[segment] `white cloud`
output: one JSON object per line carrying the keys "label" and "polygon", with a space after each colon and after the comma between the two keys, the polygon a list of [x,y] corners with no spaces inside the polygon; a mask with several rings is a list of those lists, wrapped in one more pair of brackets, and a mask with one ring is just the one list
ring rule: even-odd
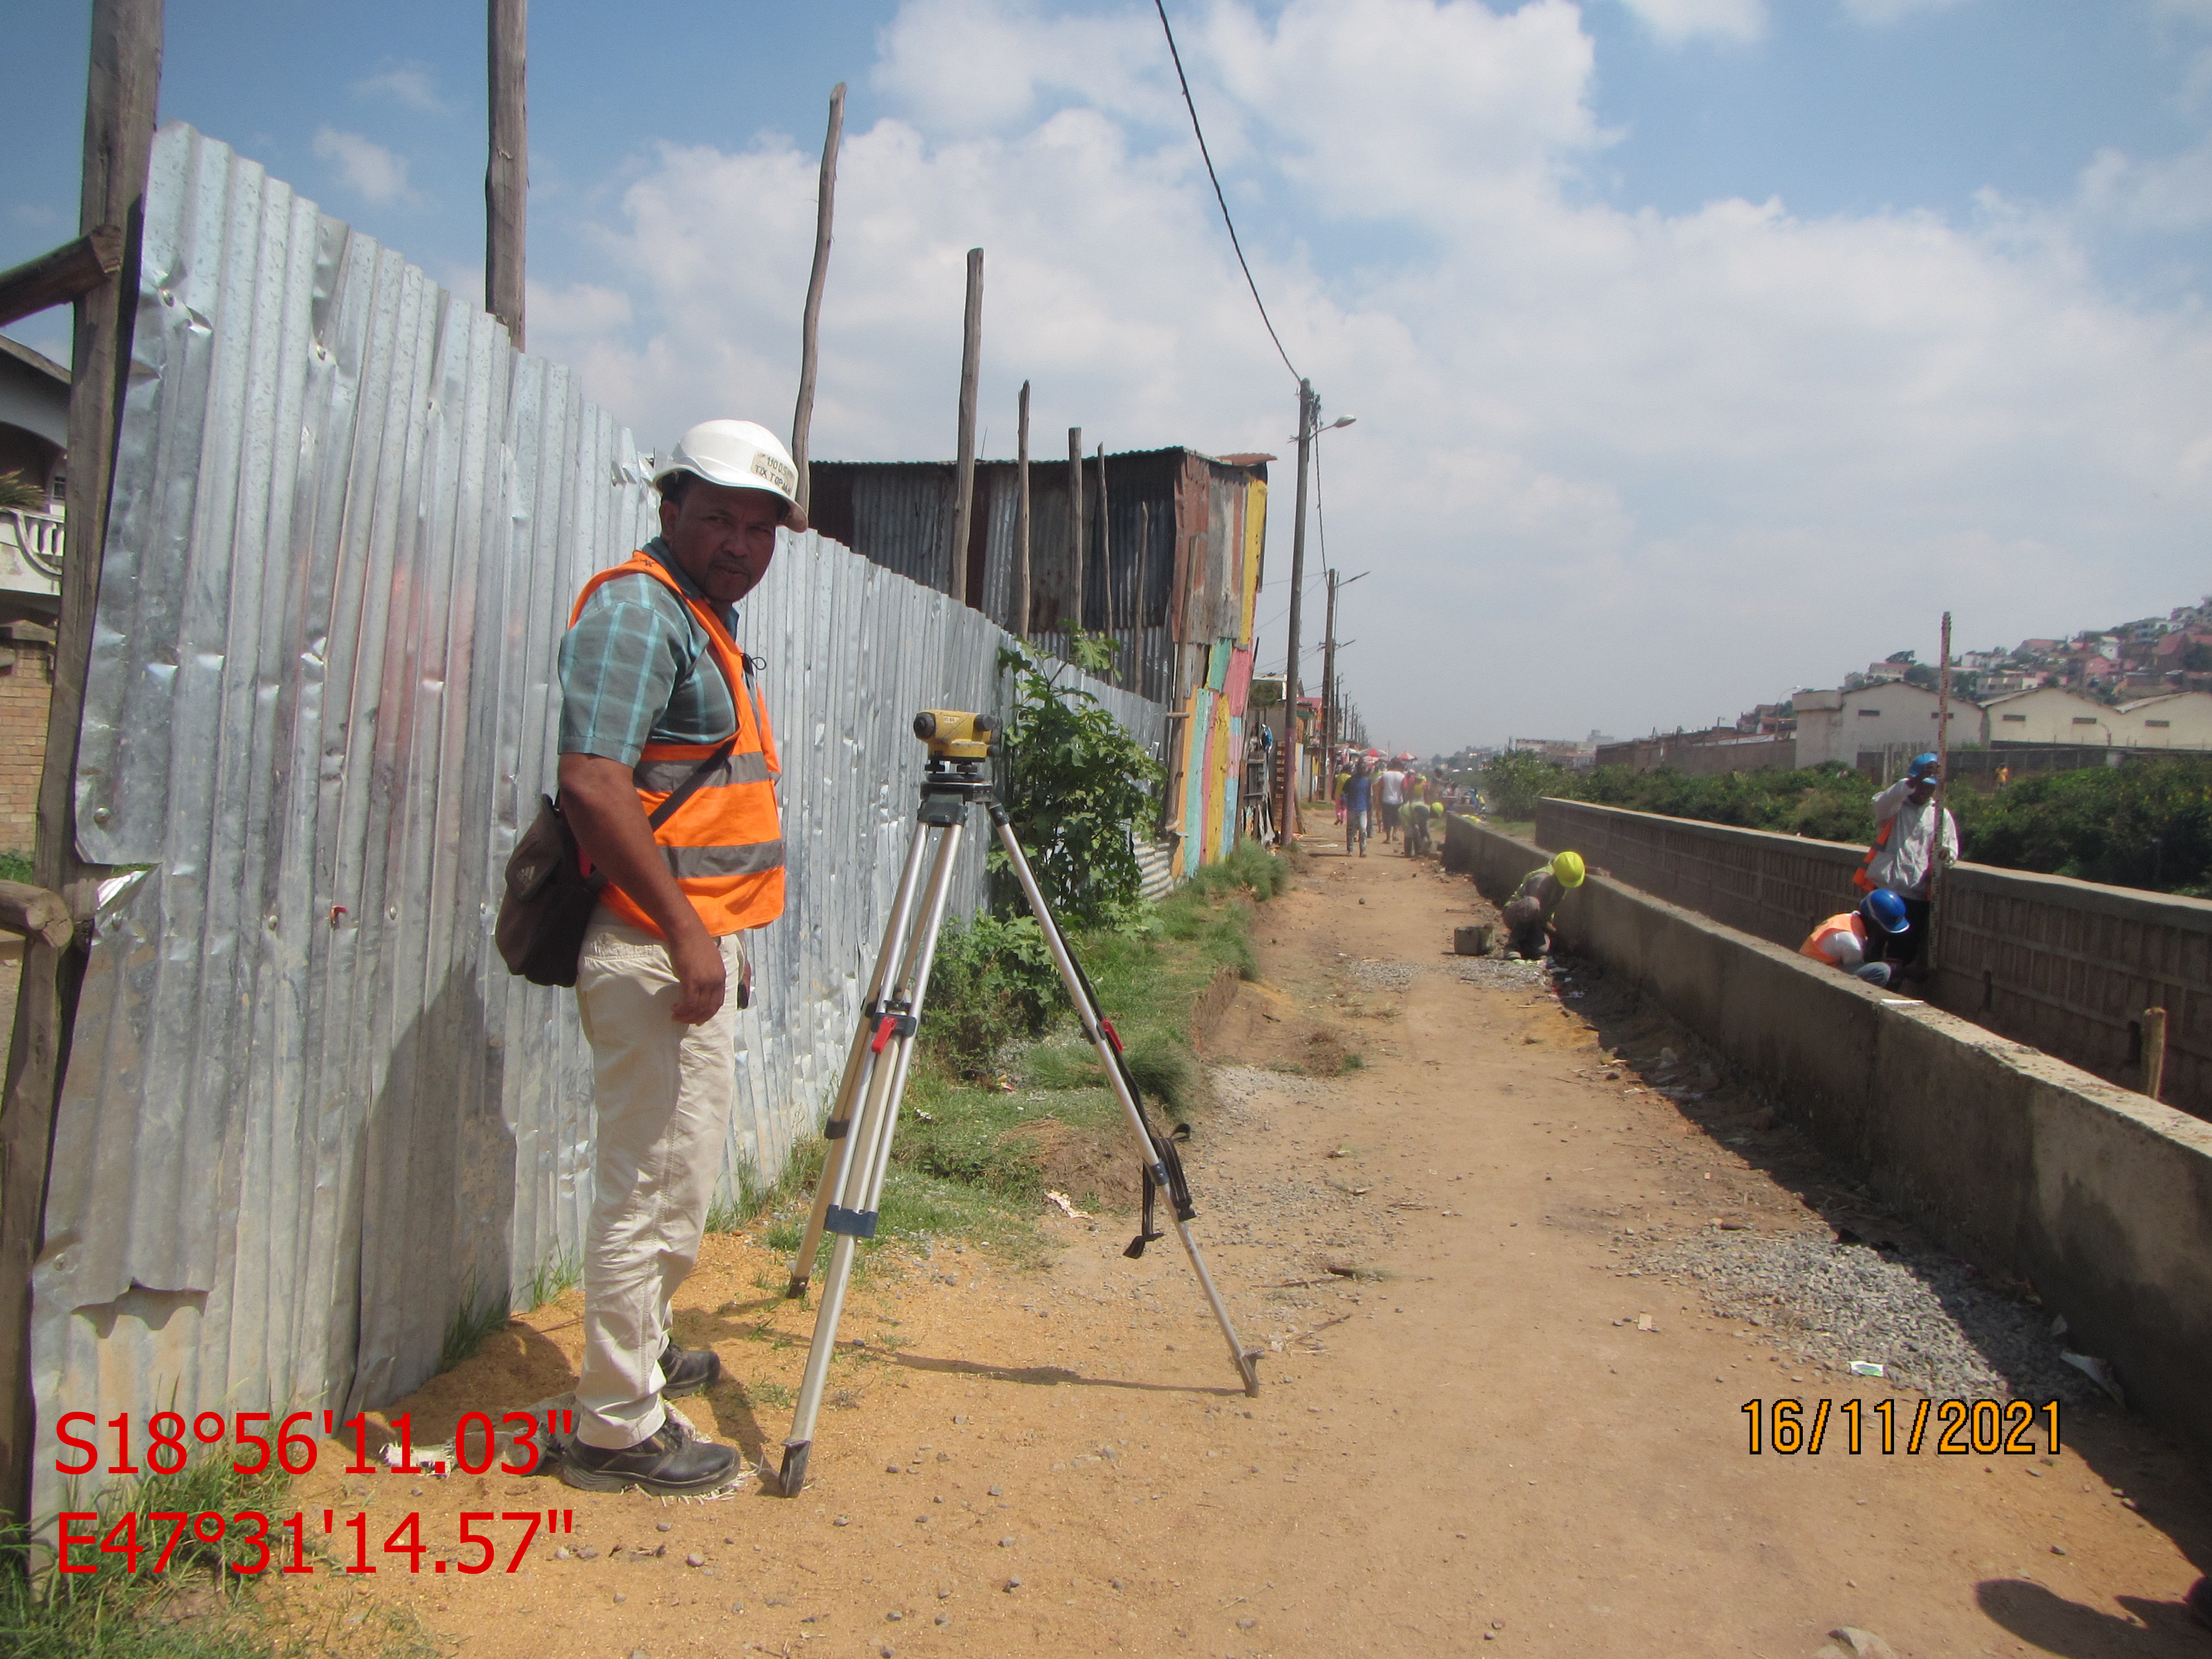
{"label": "white cloud", "polygon": [[[1540,0],[1508,15],[1431,0],[1223,0],[1179,30],[1203,113],[1239,159],[1226,173],[1259,281],[1293,358],[1352,427],[1324,440],[1331,547],[1377,573],[1347,596],[1346,676],[1377,736],[1423,750],[1480,736],[1671,726],[1825,680],[1906,643],[1932,653],[1936,615],[1948,605],[1972,638],[2014,637],[2158,610],[2197,593],[2201,526],[2212,490],[2212,325],[2194,309],[2132,309],[2099,291],[2068,221],[1991,204],[1972,226],[1911,211],[1803,219],[1781,204],[1723,201],[1679,216],[1587,204],[1570,179],[1607,141],[1590,116],[1591,45],[1572,6]],[[994,453],[1010,453],[1015,387],[1032,380],[1038,434],[1077,423],[1113,449],[1170,444],[1284,453],[1294,398],[1237,271],[1164,58],[1139,51],[1143,6],[1055,26],[1017,1],[957,0],[1021,90],[981,116],[945,106],[914,52],[955,0],[917,0],[885,33],[881,80],[901,112],[847,138],[824,320],[815,453],[848,458],[948,458],[953,449],[964,250],[986,247],[984,416]],[[568,360],[649,447],[712,414],[787,425],[814,215],[815,155],[766,140],[740,152],[665,145],[649,157],[602,234],[621,287],[532,294],[532,343]],[[1291,490],[1279,467],[1261,654],[1280,658]],[[1081,104],[1053,66],[1095,52],[1107,94]],[[1298,246],[1275,218],[1287,205],[1319,242]],[[2138,203],[2159,198],[2120,163]]]}
{"label": "white cloud", "polygon": [[373,205],[408,203],[419,199],[409,184],[409,161],[359,134],[342,131],[325,125],[318,129],[313,143],[313,154],[319,159],[335,163],[338,178],[348,187]]}
{"label": "white cloud", "polygon": [[393,64],[354,83],[353,89],[357,95],[388,98],[408,108],[430,113],[443,113],[447,106],[437,94],[432,67],[423,63],[410,61]]}
{"label": "white cloud", "polygon": [[2115,149],[2101,149],[2080,177],[2081,206],[2092,213],[2111,217],[2129,229],[2157,232],[2185,232],[2212,224],[2212,138],[2189,149],[2167,157],[2138,161]]}
{"label": "white cloud", "polygon": [[1660,38],[1673,44],[1700,35],[1711,35],[1741,40],[1756,40],[1764,34],[1767,21],[1765,0],[1620,0],[1622,3]]}
{"label": "white cloud", "polygon": [[1910,15],[1949,9],[1960,3],[1962,0],[1842,0],[1844,11],[1860,22],[1878,26],[1894,23]]}

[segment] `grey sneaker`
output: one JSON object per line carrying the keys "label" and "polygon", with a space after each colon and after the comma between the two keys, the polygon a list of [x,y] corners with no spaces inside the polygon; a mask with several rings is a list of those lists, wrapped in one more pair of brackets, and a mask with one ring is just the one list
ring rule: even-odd
{"label": "grey sneaker", "polygon": [[684,1350],[670,1339],[659,1358],[659,1364],[665,1381],[661,1393],[664,1399],[682,1397],[700,1393],[720,1382],[722,1372],[718,1356],[710,1349]]}
{"label": "grey sneaker", "polygon": [[559,1474],[565,1484],[583,1491],[618,1492],[634,1486],[658,1495],[685,1495],[713,1491],[728,1484],[737,1473],[738,1456],[736,1449],[691,1438],[672,1413],[654,1434],[629,1448],[610,1450],[572,1440],[564,1452]]}

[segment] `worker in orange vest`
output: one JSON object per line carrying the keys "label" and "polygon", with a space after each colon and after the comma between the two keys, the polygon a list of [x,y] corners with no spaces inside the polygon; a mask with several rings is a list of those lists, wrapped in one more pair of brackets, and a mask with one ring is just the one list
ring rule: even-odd
{"label": "worker in orange vest", "polygon": [[591,1207],[585,1236],[583,1343],[575,1437],[562,1449],[562,1479],[582,1490],[699,1495],[728,1486],[739,1473],[736,1449],[697,1439],[665,1400],[711,1387],[721,1372],[714,1352],[679,1348],[670,1330],[672,1297],[695,1263],[735,1100],[737,1015],[750,981],[741,937],[782,913],[785,856],[775,789],[781,765],[767,714],[735,639],[737,605],[766,575],[781,527],[804,528],[792,459],[775,436],[755,422],[717,419],[687,431],[657,477],[661,535],[584,586],[561,647],[560,803],[586,860],[608,879],[582,945],[575,982],[581,1025],[592,1053],[595,1111]]}
{"label": "worker in orange vest", "polygon": [[1833,915],[1818,924],[1799,950],[1802,955],[1851,974],[1882,988],[1893,986],[1902,962],[1911,957],[1898,953],[1915,943],[1905,902],[1895,892],[1882,888],[1869,895],[1856,910]]}

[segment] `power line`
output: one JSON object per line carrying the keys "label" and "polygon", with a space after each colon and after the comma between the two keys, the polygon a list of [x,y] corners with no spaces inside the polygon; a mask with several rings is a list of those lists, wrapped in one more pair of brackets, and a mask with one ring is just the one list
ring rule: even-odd
{"label": "power line", "polygon": [[1267,313],[1245,257],[1206,144],[1165,9],[1164,0],[1156,0],[1156,4],[1206,170],[1212,181],[1234,249],[1262,321],[1285,365],[1294,378],[1302,378],[1291,363]]}

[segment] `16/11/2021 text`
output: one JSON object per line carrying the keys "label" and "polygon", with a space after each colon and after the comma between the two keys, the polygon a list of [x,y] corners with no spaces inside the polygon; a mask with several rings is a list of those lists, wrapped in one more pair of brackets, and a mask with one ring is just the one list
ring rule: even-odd
{"label": "16/11/2021 text", "polygon": [[[340,1521],[326,1508],[318,1527],[307,1511],[278,1521],[251,1510],[227,1516],[220,1512],[152,1511],[145,1515],[147,1537],[140,1537],[140,1514],[128,1511],[101,1533],[96,1512],[65,1512],[59,1516],[58,1568],[62,1573],[96,1573],[101,1563],[77,1557],[84,1550],[121,1557],[125,1572],[163,1571],[180,1541],[223,1545],[248,1557],[227,1562],[231,1571],[250,1575],[270,1570],[286,1574],[310,1574],[316,1570],[306,1547],[309,1534],[354,1533],[354,1563],[324,1569],[355,1574],[374,1573],[368,1516],[359,1511]],[[498,1560],[495,1540],[476,1528],[494,1520],[526,1526],[503,1571],[515,1573],[541,1529],[552,1535],[573,1531],[573,1510],[564,1509],[511,1512],[463,1511],[459,1517],[459,1534],[451,1559],[422,1539],[419,1511],[406,1513],[383,1541],[380,1554],[405,1557],[407,1572],[480,1574],[490,1571]],[[427,1570],[422,1561],[426,1552],[437,1555]],[[82,1522],[94,1523],[88,1532],[74,1530]],[[461,1556],[470,1548],[477,1552],[472,1560]]]}
{"label": "16/11/2021 text", "polygon": [[[1897,1401],[1881,1400],[1867,1407],[1858,1400],[1812,1401],[1810,1413],[1806,1401],[1785,1397],[1769,1401],[1755,1399],[1744,1402],[1750,1455],[1820,1455],[1833,1433],[1840,1435],[1848,1455],[1862,1455],[1870,1437],[1878,1436],[1879,1453],[1890,1456],[1901,1448],[1908,1456],[1923,1451],[1933,1419],[1933,1449],[1938,1455],[2056,1455],[2061,1446],[2059,1402],[2051,1400],[2039,1407],[2023,1400],[1920,1400],[1906,1422],[1900,1425]],[[2039,1445],[2027,1436],[2041,1418],[2047,1444]]]}
{"label": "16/11/2021 text", "polygon": [[[328,1411],[296,1411],[281,1419],[266,1412],[201,1412],[189,1421],[179,1412],[156,1412],[148,1418],[139,1437],[128,1412],[112,1418],[106,1425],[113,1436],[113,1459],[102,1469],[95,1415],[82,1411],[64,1413],[57,1423],[58,1439],[67,1450],[55,1459],[55,1471],[64,1475],[140,1474],[139,1455],[149,1474],[172,1474],[182,1469],[194,1444],[206,1448],[230,1443],[242,1449],[231,1466],[240,1474],[255,1474],[275,1466],[295,1476],[313,1471],[318,1456],[317,1424],[323,1435],[334,1437],[342,1431],[352,1436],[355,1455],[346,1474],[442,1474],[449,1472],[443,1460],[418,1467],[413,1458],[410,1414],[402,1413],[390,1419],[398,1453],[394,1460],[380,1462],[369,1453],[370,1425],[364,1415],[339,1421]],[[453,1455],[459,1472],[474,1474],[492,1468],[498,1449],[492,1419],[486,1413],[464,1413],[454,1431]],[[527,1412],[509,1412],[499,1419],[500,1429],[512,1433],[511,1459],[497,1464],[505,1474],[528,1474],[538,1466],[539,1435],[546,1425]],[[558,1426],[563,1433],[574,1432],[573,1413],[564,1413]]]}

